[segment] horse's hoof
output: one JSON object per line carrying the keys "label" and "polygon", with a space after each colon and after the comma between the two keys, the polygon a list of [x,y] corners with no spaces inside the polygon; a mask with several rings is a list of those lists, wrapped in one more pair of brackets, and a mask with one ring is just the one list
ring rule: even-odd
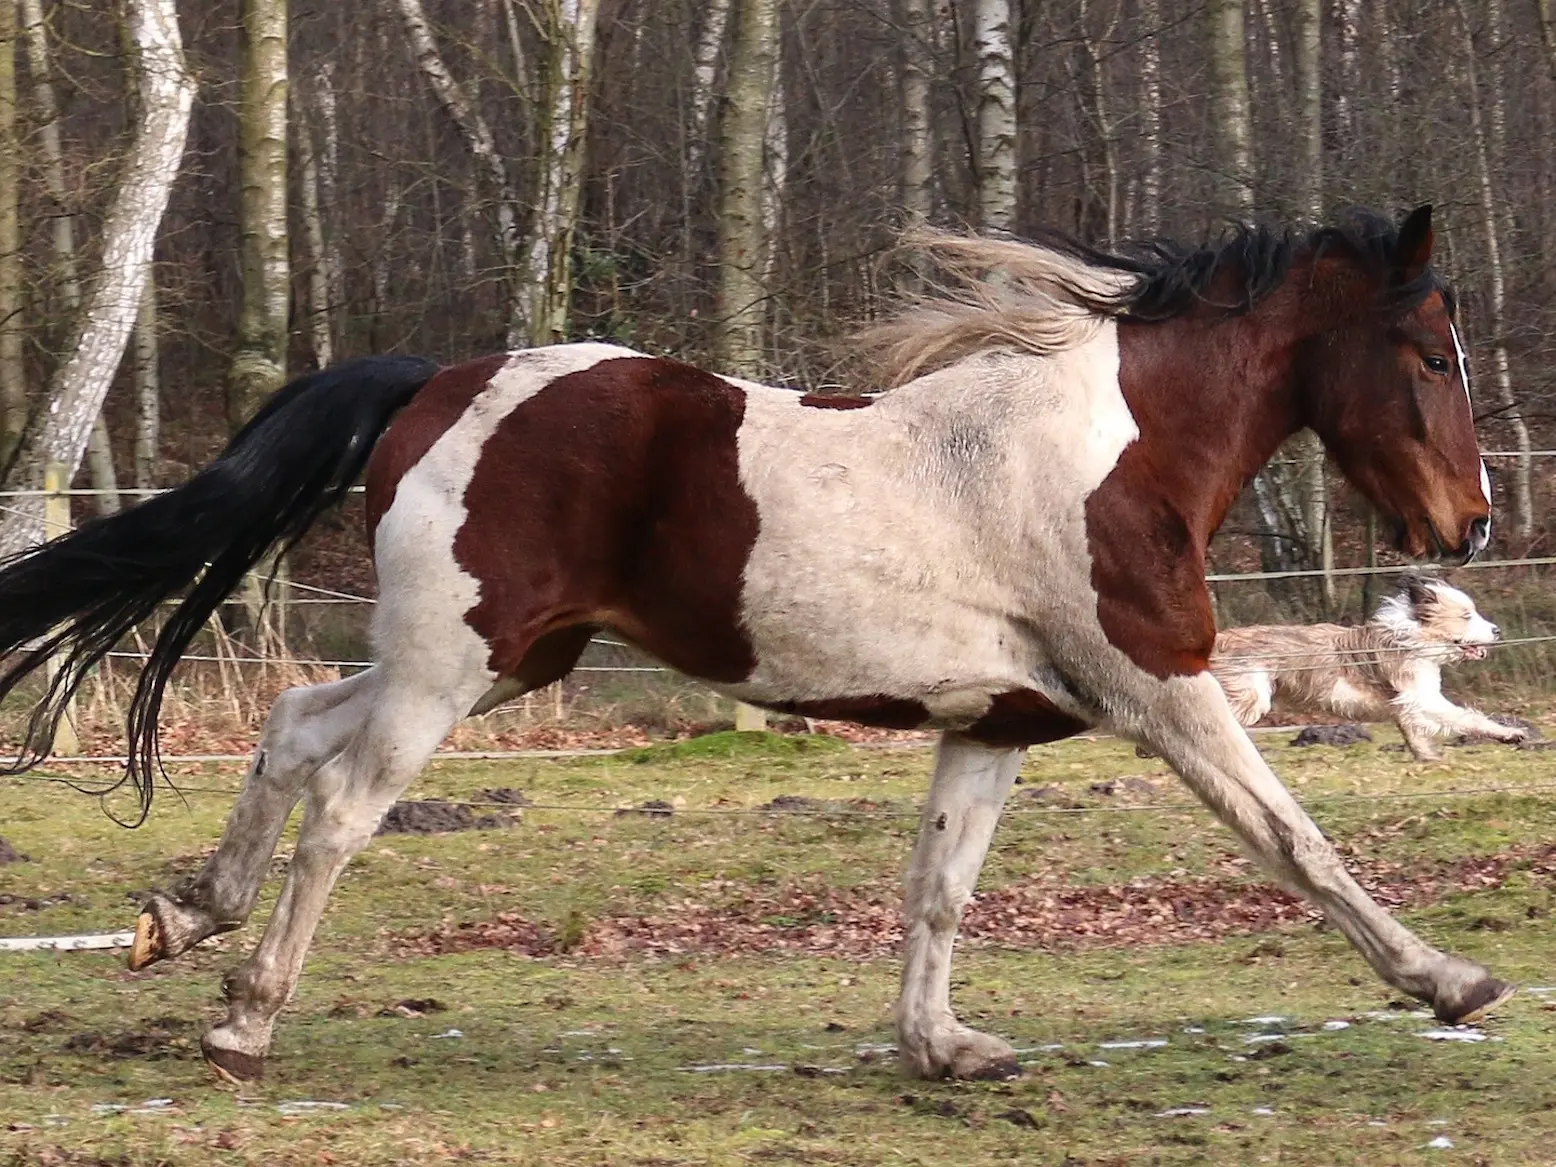
{"label": "horse's hoof", "polygon": [[137,919],[134,939],[129,952],[127,963],[130,971],[139,971],[161,959],[164,954],[161,928],[149,904],[140,914]]}
{"label": "horse's hoof", "polygon": [[1487,976],[1478,982],[1456,1000],[1434,1005],[1434,1013],[1437,1019],[1447,1024],[1472,1024],[1482,1020],[1497,1007],[1514,995],[1516,991],[1516,985]]}
{"label": "horse's hoof", "polygon": [[208,1035],[201,1040],[202,1053],[207,1064],[218,1077],[232,1085],[243,1086],[263,1079],[264,1058],[239,1051],[213,1045]]}

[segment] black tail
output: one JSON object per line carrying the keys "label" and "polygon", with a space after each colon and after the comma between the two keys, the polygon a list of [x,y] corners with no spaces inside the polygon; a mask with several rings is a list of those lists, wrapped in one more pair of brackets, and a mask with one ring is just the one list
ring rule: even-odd
{"label": "black tail", "polygon": [[352,360],[291,382],[271,397],[217,459],[183,485],[118,514],[95,520],[66,535],[0,562],[0,656],[23,650],[20,660],[0,673],[0,701],[49,659],[60,654],[60,667],[32,716],[20,755],[0,772],[20,772],[47,756],[66,704],[94,665],[165,600],[189,589],[161,630],[139,679],[129,714],[126,777],[139,791],[142,822],[149,809],[158,762],[158,714],[166,683],[184,651],[214,611],[274,546],[284,551],[297,542],[323,512],[341,500],[362,471],[375,444],[393,417],[433,375],[438,366],[422,358],[383,356]]}

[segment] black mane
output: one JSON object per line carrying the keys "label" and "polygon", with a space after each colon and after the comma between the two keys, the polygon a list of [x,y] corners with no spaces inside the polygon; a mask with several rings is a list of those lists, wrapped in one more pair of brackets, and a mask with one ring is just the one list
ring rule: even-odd
{"label": "black mane", "polygon": [[[1111,313],[1142,322],[1164,321],[1210,303],[1231,313],[1246,312],[1282,283],[1298,254],[1310,250],[1315,256],[1340,248],[1374,275],[1382,286],[1382,307],[1399,311],[1415,306],[1434,290],[1444,293],[1451,313],[1455,307],[1452,291],[1429,265],[1413,280],[1401,283],[1392,278],[1400,239],[1399,226],[1385,215],[1357,207],[1341,213],[1336,224],[1304,229],[1241,222],[1231,225],[1218,238],[1193,245],[1162,237],[1122,243],[1116,250],[1102,250],[1057,232],[1043,232],[1035,243],[1068,254],[1094,266],[1137,275],[1142,281],[1122,306],[1111,306]],[[1241,285],[1228,302],[1223,285],[1213,298],[1211,291],[1226,272],[1236,272]]]}

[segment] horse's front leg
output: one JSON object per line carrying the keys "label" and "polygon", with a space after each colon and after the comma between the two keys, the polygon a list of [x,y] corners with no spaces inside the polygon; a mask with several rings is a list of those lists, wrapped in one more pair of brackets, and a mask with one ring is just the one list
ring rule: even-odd
{"label": "horse's front leg", "polygon": [[1162,755],[1218,817],[1237,833],[1249,851],[1280,884],[1314,902],[1388,983],[1430,1004],[1439,1019],[1452,1023],[1471,1021],[1511,995],[1514,986],[1493,978],[1482,966],[1431,948],[1387,913],[1349,875],[1332,846],[1271,771],[1231,713],[1219,686],[1208,673],[1142,683],[1137,722],[1119,727],[1137,735]]}
{"label": "horse's front leg", "polygon": [[950,1005],[950,972],[952,947],[965,905],[971,896],[1000,813],[1021,765],[1024,750],[985,747],[948,734],[939,743],[933,780],[906,881],[905,918],[906,936],[901,991],[896,1013],[901,1063],[906,1074],[927,1078],[1003,1079],[1020,1074],[1012,1048],[1002,1040],[958,1024]]}

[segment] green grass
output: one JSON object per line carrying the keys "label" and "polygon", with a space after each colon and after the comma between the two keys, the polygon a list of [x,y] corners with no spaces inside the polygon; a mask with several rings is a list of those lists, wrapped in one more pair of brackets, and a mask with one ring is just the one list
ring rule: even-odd
{"label": "green grass", "polygon": [[[970,946],[958,956],[956,998],[963,1016],[1027,1049],[1028,1075],[1009,1084],[907,1083],[874,1047],[889,1043],[896,964],[747,951],[671,958],[525,958],[503,951],[413,957],[399,938],[440,925],[514,913],[575,939],[596,919],[732,901],[752,890],[826,885],[895,894],[926,781],[927,753],[730,734],[608,758],[435,764],[407,797],[470,797],[486,787],[519,787],[540,805],[507,830],[376,838],[341,880],[296,997],[283,1015],[265,1083],[239,1094],[216,1084],[198,1059],[199,1028],[217,1015],[219,975],[251,944],[277,890],[273,880],[253,925],[137,976],[111,954],[0,954],[0,1163],[265,1163],[806,1164],[1549,1163],[1556,1126],[1556,994],[1523,993],[1503,1009],[1479,1043],[1434,1042],[1338,937],[1310,926],[1207,943],[1051,953]],[[1155,763],[1107,739],[1034,750],[990,858],[983,888],[1037,878],[1063,887],[1232,870],[1233,842]],[[1549,755],[1486,747],[1450,751],[1445,764],[1423,767],[1376,748],[1291,750],[1264,740],[1269,756],[1332,837],[1372,860],[1421,864],[1556,842],[1556,803],[1536,787],[1551,780]],[[0,834],[34,861],[0,868],[0,893],[39,901],[0,907],[0,935],[128,928],[143,890],[193,868],[218,835],[235,767],[190,767],[175,774],[188,801],[160,792],[151,820],[137,832],[113,826],[92,799],[28,779],[0,780]],[[1457,895],[1407,916],[1428,937],[1532,986],[1556,984],[1547,877],[1531,870],[1495,890]],[[816,800],[804,817],[749,813],[782,794]],[[612,813],[653,798],[677,807],[670,819]],[[407,1018],[393,1005],[434,997],[446,1010]],[[1154,785],[1103,795],[1092,784],[1131,776]],[[173,1100],[146,1113],[93,1111],[94,1105],[139,1106],[149,1099]],[[692,1071],[723,1062],[783,1066],[783,1070]],[[1442,798],[1442,792],[1485,786],[1515,792]],[[1102,1049],[1101,1043],[1151,1039],[1164,1047]],[[1247,1036],[1279,1030],[1284,1041],[1249,1045]],[[1261,1027],[1244,1019],[1279,1014],[1289,1020]],[[344,1105],[295,1112],[298,1100]],[[1184,1106],[1209,1113],[1157,1117]]]}

